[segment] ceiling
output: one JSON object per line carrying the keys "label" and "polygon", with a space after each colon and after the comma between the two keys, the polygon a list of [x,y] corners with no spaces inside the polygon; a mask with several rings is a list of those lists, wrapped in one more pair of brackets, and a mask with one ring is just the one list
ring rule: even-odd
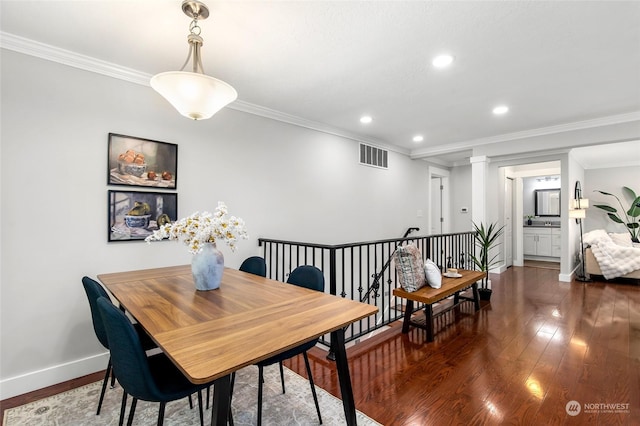
{"label": "ceiling", "polygon": [[[640,2],[579,1],[206,1],[212,15],[201,23],[203,42],[203,62],[206,73],[230,83],[238,92],[240,102],[316,124],[409,153],[466,144],[466,151],[452,152],[448,161],[469,155],[473,141],[619,115],[640,112]],[[151,75],[180,68],[186,58],[189,19],[181,12],[181,1],[124,1],[1,1],[1,31]],[[442,52],[454,55],[454,61],[447,69],[434,69],[430,60]],[[503,116],[492,115],[493,106],[506,103],[511,110]],[[374,119],[369,125],[361,124],[358,118],[366,114]],[[411,141],[416,134],[424,135],[424,142]]]}

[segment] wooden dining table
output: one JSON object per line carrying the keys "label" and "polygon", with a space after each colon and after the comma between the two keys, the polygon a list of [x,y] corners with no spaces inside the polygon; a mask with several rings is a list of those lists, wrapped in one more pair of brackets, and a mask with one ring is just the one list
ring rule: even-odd
{"label": "wooden dining table", "polygon": [[190,265],[184,265],[132,271],[100,274],[98,278],[127,312],[145,329],[161,349],[193,384],[214,383],[214,399],[211,425],[227,425],[230,401],[230,377],[231,373],[330,332],[346,420],[347,425],[356,425],[356,413],[345,346],[345,328],[352,323],[376,313],[377,307],[228,268],[225,268],[220,288],[208,291],[195,290]]}

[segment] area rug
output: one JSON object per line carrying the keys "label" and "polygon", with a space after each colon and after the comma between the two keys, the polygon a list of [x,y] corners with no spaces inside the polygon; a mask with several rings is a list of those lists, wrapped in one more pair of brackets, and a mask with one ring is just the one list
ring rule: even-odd
{"label": "area rug", "polygon": [[[107,388],[100,416],[95,416],[102,381],[100,381],[21,406],[5,410],[3,426],[46,425],[118,425],[122,389],[117,383],[114,389]],[[277,364],[264,369],[265,380],[263,391],[263,407],[262,420],[264,425],[318,425],[318,420],[308,381],[285,367],[285,376],[286,394],[282,394]],[[235,425],[256,425],[257,412],[258,376],[257,367],[251,366],[237,371],[232,402],[232,412]],[[171,402],[166,405],[164,425],[199,425],[197,398],[193,397],[195,407],[191,410],[187,399]],[[342,401],[320,388],[316,387],[321,412],[324,425],[345,425]],[[133,425],[149,425],[156,424],[160,404],[138,401]],[[379,423],[357,411],[357,425],[379,425]],[[205,426],[211,423],[211,409],[205,411]],[[131,398],[127,399],[130,407]],[[206,399],[203,393],[203,404]]]}

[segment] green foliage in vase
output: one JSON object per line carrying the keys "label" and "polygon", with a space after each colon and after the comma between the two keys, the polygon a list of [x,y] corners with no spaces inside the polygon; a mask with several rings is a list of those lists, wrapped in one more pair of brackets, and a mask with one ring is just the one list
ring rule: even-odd
{"label": "green foliage in vase", "polygon": [[[630,207],[626,210],[621,201],[616,195],[600,190],[594,190],[604,195],[615,197],[621,209],[621,214],[619,214],[617,209],[608,205],[593,205],[597,208],[606,211],[608,216],[613,222],[625,225],[626,229],[630,234],[633,242],[639,242],[640,216],[640,197],[629,187],[623,186],[623,192],[626,198],[630,200]],[[625,217],[621,217],[623,213]]]}

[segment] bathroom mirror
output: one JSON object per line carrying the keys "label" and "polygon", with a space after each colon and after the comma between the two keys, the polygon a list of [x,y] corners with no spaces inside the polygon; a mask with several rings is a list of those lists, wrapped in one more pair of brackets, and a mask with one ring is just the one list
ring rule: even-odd
{"label": "bathroom mirror", "polygon": [[555,189],[545,189],[535,190],[535,212],[536,216],[560,216],[560,188]]}

